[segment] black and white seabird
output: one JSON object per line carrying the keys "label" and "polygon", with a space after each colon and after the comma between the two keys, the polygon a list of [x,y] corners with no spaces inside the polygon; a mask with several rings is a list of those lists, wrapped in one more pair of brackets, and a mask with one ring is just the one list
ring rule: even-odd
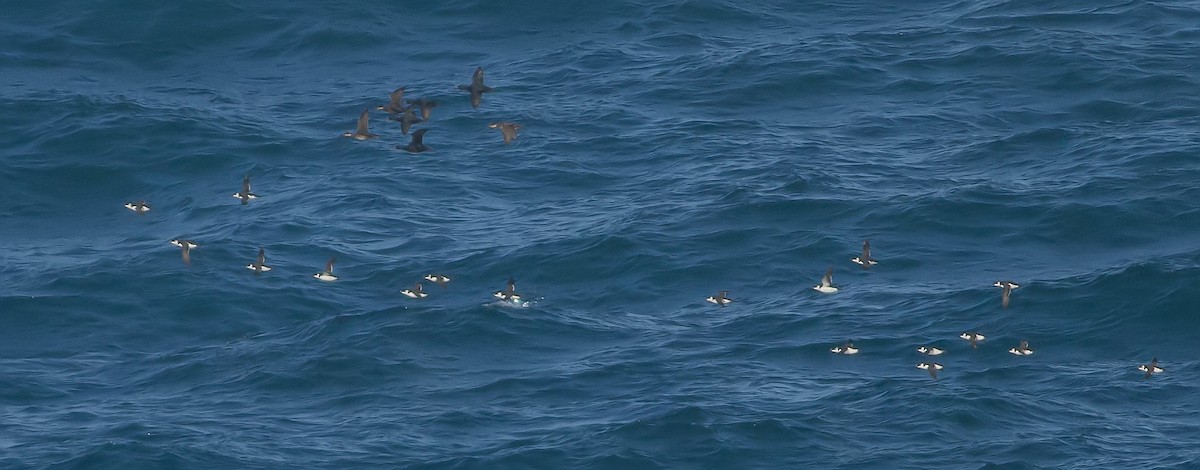
{"label": "black and white seabird", "polygon": [[963,332],[959,337],[971,343],[973,349],[977,349],[978,342],[985,340],[985,336],[976,332]]}
{"label": "black and white seabird", "polygon": [[729,290],[723,290],[717,294],[706,298],[706,301],[710,302],[722,307],[732,302],[732,299],[728,297]]}
{"label": "black and white seabird", "polygon": [[483,84],[484,76],[484,72],[482,67],[478,67],[473,74],[471,83],[468,85],[459,85],[460,89],[468,91],[471,97],[471,103],[473,108],[477,108],[481,102],[482,93],[491,91],[493,89]]}
{"label": "black and white seabird", "polygon": [[878,263],[879,262],[871,257],[869,240],[864,240],[861,255],[858,257],[852,258],[851,261],[857,264],[862,265],[865,270]]}
{"label": "black and white seabird", "polygon": [[325,270],[321,272],[314,274],[313,277],[319,280],[326,281],[334,281],[339,278],[333,274],[333,269],[336,257],[331,257],[327,262],[325,266]]}
{"label": "black and white seabird", "polygon": [[838,288],[832,285],[832,267],[829,267],[821,280],[820,284],[816,285],[813,289],[823,293],[829,294],[838,292]]}
{"label": "black and white seabird", "polygon": [[930,356],[935,356],[943,354],[945,352],[941,349],[936,347],[928,346],[921,346],[916,349],[919,353]]}
{"label": "black and white seabird", "polygon": [[517,132],[522,126],[513,122],[497,122],[489,124],[489,128],[495,129],[499,129],[502,133],[503,140],[505,145],[510,144],[517,136]]}
{"label": "black and white seabird", "polygon": [[250,177],[249,175],[245,175],[242,184],[241,190],[233,194],[233,197],[240,199],[242,205],[247,205],[249,200],[255,199],[259,196],[251,192]]}
{"label": "black and white seabird", "polygon": [[245,266],[249,269],[254,271],[258,273],[270,271],[272,268],[265,264],[265,250],[260,247],[256,260],[252,263]]}
{"label": "black and white seabird", "polygon": [[417,153],[426,151],[429,148],[423,144],[423,135],[430,129],[424,128],[426,129],[418,129],[412,133],[411,140],[409,144],[405,146],[397,146],[397,148],[408,151],[408,152]]}
{"label": "black and white seabird", "polygon": [[125,203],[124,207],[137,213],[140,215],[151,210],[150,205],[144,200],[138,200],[140,201]]}
{"label": "black and white seabird", "polygon": [[416,299],[421,299],[427,297],[428,294],[423,291],[423,287],[421,283],[416,283],[413,288],[409,289],[403,289],[400,293],[408,297]]}
{"label": "black and white seabird", "polygon": [[196,243],[190,240],[182,239],[172,239],[169,243],[181,248],[182,255],[182,259],[185,265],[190,265],[191,260],[190,255],[190,251],[198,246]]}
{"label": "black and white seabird", "polygon": [[1139,365],[1138,370],[1144,372],[1145,372],[1144,378],[1148,379],[1154,374],[1163,372],[1164,368],[1158,367],[1158,361],[1156,357],[1148,364]]}
{"label": "black and white seabird", "polygon": [[937,371],[942,370],[943,366],[939,363],[929,363],[921,362],[923,363],[918,363],[916,367],[920,369],[927,370],[933,379],[937,381]]}
{"label": "black and white seabird", "polygon": [[424,279],[430,282],[437,284],[442,288],[446,288],[451,279],[449,276],[438,274],[428,274],[424,276]]}
{"label": "black and white seabird", "polygon": [[349,137],[358,140],[365,140],[379,137],[378,135],[370,133],[368,129],[369,117],[368,109],[364,108],[357,121],[357,126],[355,131],[351,132],[345,132],[342,137]]}
{"label": "black and white seabird", "polygon": [[1033,354],[1034,350],[1031,349],[1027,340],[1021,340],[1018,346],[1007,350],[1012,354],[1022,356],[1027,356]]}
{"label": "black and white seabird", "polygon": [[1010,301],[1010,297],[1013,290],[1020,286],[1011,281],[997,281],[992,285],[1002,288],[1002,308],[1008,308]]}
{"label": "black and white seabird", "polygon": [[521,297],[522,296],[515,291],[515,279],[510,276],[505,289],[501,291],[497,291],[493,294],[496,298],[507,301],[516,302],[520,302]]}
{"label": "black and white seabird", "polygon": [[831,352],[837,354],[850,355],[857,354],[860,350],[853,345],[852,341],[848,340],[845,344],[837,346],[831,349]]}

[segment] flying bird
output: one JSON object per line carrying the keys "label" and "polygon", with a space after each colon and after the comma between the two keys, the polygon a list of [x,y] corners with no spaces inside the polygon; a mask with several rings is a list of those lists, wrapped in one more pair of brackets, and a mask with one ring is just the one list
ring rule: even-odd
{"label": "flying bird", "polygon": [[255,199],[259,196],[251,192],[250,176],[245,174],[242,184],[241,190],[233,194],[233,197],[240,199],[242,205],[247,205],[249,200]]}
{"label": "flying bird", "polygon": [[423,144],[423,136],[429,129],[425,128],[414,131],[411,136],[411,140],[409,144],[405,146],[397,146],[397,148],[413,153],[419,153],[428,150],[428,147]]}
{"label": "flying bird", "polygon": [[379,136],[378,135],[370,133],[368,129],[369,118],[368,109],[364,108],[357,121],[357,126],[355,131],[351,132],[345,132],[342,137],[349,137],[358,140],[364,140],[376,138]]}
{"label": "flying bird", "polygon": [[707,297],[706,301],[710,302],[722,307],[732,302],[732,299],[728,297],[729,290],[723,290],[716,295]]}
{"label": "flying bird", "polygon": [[497,122],[489,124],[489,128],[498,129],[501,131],[504,143],[507,145],[516,139],[518,131],[522,126],[513,122]]}
{"label": "flying bird", "polygon": [[482,94],[486,92],[492,91],[492,88],[483,84],[484,76],[484,72],[482,67],[478,67],[473,74],[471,83],[467,85],[459,85],[460,89],[468,91],[470,95],[472,107],[476,108],[480,105]]}
{"label": "flying bird", "polygon": [[879,262],[871,257],[869,240],[864,240],[863,244],[862,253],[859,257],[852,258],[851,261],[857,264],[862,265],[864,269],[868,269]]}
{"label": "flying bird", "polygon": [[265,250],[260,247],[256,260],[252,263],[247,265],[247,268],[253,270],[256,274],[259,273],[269,271],[273,268],[265,264]]}

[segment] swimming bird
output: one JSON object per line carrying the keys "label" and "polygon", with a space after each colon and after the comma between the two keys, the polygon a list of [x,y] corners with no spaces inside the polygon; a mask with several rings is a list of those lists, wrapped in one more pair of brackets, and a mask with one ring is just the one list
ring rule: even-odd
{"label": "swimming bird", "polygon": [[1145,372],[1144,378],[1146,379],[1150,378],[1154,374],[1164,372],[1164,368],[1158,367],[1158,361],[1155,356],[1149,364],[1140,365],[1138,368],[1139,371]]}
{"label": "swimming bird", "polygon": [[408,100],[411,106],[416,106],[420,112],[423,120],[428,120],[431,113],[431,110],[437,106],[437,102],[428,99],[424,97],[422,97],[416,100]]}
{"label": "swimming bird", "polygon": [[357,121],[357,126],[355,131],[351,132],[345,132],[342,137],[349,137],[358,140],[365,140],[379,137],[378,135],[370,133],[368,129],[369,118],[368,109],[364,108]]}
{"label": "swimming bird", "polygon": [[247,205],[249,200],[259,197],[251,191],[250,179],[249,175],[245,175],[242,184],[241,190],[233,194],[233,197],[240,199],[242,205]]}
{"label": "swimming bird", "polygon": [[935,356],[943,354],[944,352],[943,350],[935,347],[929,346],[921,346],[916,349],[919,353],[931,356]]}
{"label": "swimming bird", "polygon": [[515,291],[515,280],[510,276],[505,289],[501,291],[497,291],[493,294],[496,298],[507,301],[518,302],[520,301],[521,295]]}
{"label": "swimming bird", "polygon": [[732,299],[727,296],[729,292],[728,290],[724,290],[713,296],[706,297],[706,301],[710,302],[722,307],[732,302]]}
{"label": "swimming bird", "polygon": [[272,268],[265,264],[265,250],[260,247],[256,260],[252,263],[247,265],[246,267],[258,273],[270,271]]}
{"label": "swimming bird", "polygon": [[409,130],[414,123],[419,123],[423,121],[422,119],[417,117],[412,108],[408,107],[403,110],[400,117],[396,119],[401,125],[402,135],[407,135]]}
{"label": "swimming bird", "polygon": [[473,108],[477,108],[481,102],[482,93],[492,91],[492,88],[483,84],[484,76],[483,68],[478,66],[472,76],[472,82],[468,85],[459,85],[458,87],[469,92],[471,97],[471,103]]}
{"label": "swimming bird", "polygon": [[838,292],[838,288],[832,285],[832,267],[829,267],[826,272],[821,281],[820,284],[816,285],[813,289],[823,293],[829,294]]}
{"label": "swimming bird", "polygon": [[424,276],[425,280],[438,284],[441,288],[446,288],[448,283],[451,281],[451,278],[447,276],[439,274],[428,274]]}
{"label": "swimming bird", "polygon": [[929,363],[921,362],[923,363],[918,363],[916,367],[920,369],[927,370],[930,374],[933,379],[937,381],[937,371],[942,370],[943,366],[939,363]]}
{"label": "swimming bird", "polygon": [[326,263],[324,271],[314,274],[313,277],[319,280],[326,281],[334,281],[339,278],[333,274],[333,269],[336,257],[331,257]]}
{"label": "swimming bird", "polygon": [[1029,343],[1025,340],[1021,340],[1018,346],[1007,350],[1012,354],[1022,356],[1027,356],[1032,354],[1035,352],[1029,348]]}
{"label": "swimming bird", "polygon": [[869,240],[864,240],[863,244],[862,253],[859,257],[852,258],[851,261],[857,264],[862,265],[864,269],[869,269],[870,266],[877,264],[877,260],[870,257],[870,247]]}
{"label": "swimming bird", "polygon": [[965,332],[960,334],[960,338],[964,339],[971,343],[973,349],[977,349],[978,342],[985,340],[985,336],[976,332]]}
{"label": "swimming bird", "polygon": [[1002,308],[1007,308],[1010,302],[1010,298],[1012,290],[1020,286],[1011,281],[997,281],[992,285],[1002,288]]}
{"label": "swimming bird", "polygon": [[424,152],[429,148],[423,144],[423,136],[429,129],[418,129],[412,133],[411,140],[407,146],[397,146],[397,148],[405,150],[409,152],[415,153]]}
{"label": "swimming bird", "polygon": [[140,215],[151,210],[150,205],[144,200],[138,200],[140,201],[125,203],[124,207],[133,211]]}
{"label": "swimming bird", "polygon": [[198,246],[196,243],[190,240],[182,239],[172,239],[169,243],[181,248],[182,254],[182,259],[185,264],[190,266],[191,259],[190,256],[190,251]]}
{"label": "swimming bird", "polygon": [[837,346],[831,349],[831,353],[832,352],[836,354],[851,355],[856,354],[859,352],[858,348],[854,347],[853,342],[848,340],[844,345]]}
{"label": "swimming bird", "polygon": [[506,146],[517,137],[517,132],[522,126],[513,122],[497,122],[489,124],[489,128],[495,129],[499,129],[502,133],[503,140]]}
{"label": "swimming bird", "polygon": [[385,111],[390,117],[401,112],[406,109],[403,105],[403,96],[405,91],[405,87],[400,87],[389,93],[389,102],[385,105],[379,105],[376,109]]}
{"label": "swimming bird", "polygon": [[421,283],[416,283],[413,288],[401,290],[401,294],[416,299],[421,299],[427,297],[428,294],[423,291],[423,287]]}

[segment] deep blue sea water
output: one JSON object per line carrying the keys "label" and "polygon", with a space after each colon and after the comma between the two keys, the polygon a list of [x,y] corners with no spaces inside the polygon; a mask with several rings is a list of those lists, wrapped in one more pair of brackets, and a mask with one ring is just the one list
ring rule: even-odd
{"label": "deep blue sea water", "polygon": [[[612,468],[1200,468],[1200,60],[1200,5],[1193,1],[745,2],[722,0],[576,2],[451,0],[442,2],[115,2],[8,2],[0,11],[0,468]],[[409,139],[376,107],[398,86],[440,102],[427,123],[425,154],[396,150]],[[455,278],[419,302],[398,294],[432,271]],[[461,89],[477,66],[494,89],[475,110]],[[922,343],[945,348],[938,381],[916,367]],[[530,304],[515,308],[491,298],[511,275]],[[342,139],[365,106],[378,140]],[[880,263],[868,271],[850,262],[866,238]],[[232,195],[248,173],[260,198],[243,207]],[[512,120],[524,126],[512,146],[487,124]],[[830,265],[841,292],[826,296],[811,289]],[[340,281],[325,284],[311,277],[333,255]],[[274,269],[259,276],[245,268],[261,246]],[[1000,306],[999,278],[1019,282],[1008,310]],[[1166,372],[1145,380],[1136,368],[1154,356]],[[198,242],[187,267],[173,238]],[[854,357],[828,352],[849,338],[862,350]],[[735,302],[721,309],[703,299],[725,289]],[[977,351],[957,336],[966,330],[987,335]],[[1024,338],[1037,352],[1025,358],[1005,352]],[[141,217],[121,205],[142,198],[153,208]]]}

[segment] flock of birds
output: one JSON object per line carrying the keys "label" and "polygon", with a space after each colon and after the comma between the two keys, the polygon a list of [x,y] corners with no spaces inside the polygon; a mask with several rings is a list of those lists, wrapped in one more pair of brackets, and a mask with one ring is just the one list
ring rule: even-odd
{"label": "flock of birds", "polygon": [[[423,97],[413,100],[404,100],[405,87],[400,87],[389,93],[389,103],[376,107],[388,114],[388,118],[399,122],[402,134],[407,135],[413,125],[428,121],[436,102]],[[470,84],[457,86],[469,93],[472,107],[477,108],[481,103],[483,94],[493,89],[484,84],[484,70],[479,66],[474,72]],[[369,108],[364,108],[358,118],[355,130],[345,132],[342,136],[361,141],[380,137],[369,131]],[[493,293],[494,297],[504,302],[523,305],[523,296],[516,291],[515,280],[510,276],[504,289]],[[429,149],[423,142],[424,134],[430,129],[424,128],[412,132],[410,143],[396,147],[415,154]],[[489,124],[489,128],[500,130],[505,145],[516,139],[520,125],[513,122],[497,122]],[[833,269],[831,265],[813,289],[824,294],[834,294],[840,290],[832,281]],[[1001,308],[1008,308],[1012,292],[1021,286],[1012,281],[996,281],[993,285],[1001,289]],[[850,261],[867,269],[879,263],[871,257],[870,240],[864,241],[861,254]],[[169,242],[181,249],[183,262],[188,266],[191,262],[190,252],[200,245],[189,239],[173,239]],[[233,194],[244,206],[259,196],[251,191],[250,175],[245,175],[240,191]],[[320,281],[331,282],[339,279],[334,273],[335,257],[331,257],[320,272],[312,275]],[[260,247],[256,259],[245,267],[257,273],[270,272],[271,267],[266,264],[265,250]],[[413,287],[401,290],[401,294],[414,299],[422,299],[428,296],[421,282],[417,282]],[[987,338],[978,332],[970,331],[958,335],[975,349]],[[833,354],[854,355],[860,351],[851,340],[830,349]],[[705,299],[723,308],[734,301],[728,295],[730,291],[724,290]],[[1144,379],[1164,370],[1155,358],[1147,364],[1138,365],[1138,370],[1144,372]],[[944,365],[931,361],[918,363],[915,367],[926,370],[935,381]],[[1018,356],[1031,356],[1034,352],[1027,340],[1021,340],[1017,346],[1007,351]],[[424,276],[424,280],[446,288],[451,278],[445,274],[431,273]],[[932,357],[943,355],[944,349],[923,344],[915,349],[921,354]],[[145,200],[125,204],[126,208],[140,214],[150,211],[151,207]]]}
{"label": "flock of birds", "polygon": [[[992,285],[1001,289],[1001,302],[1002,308],[1008,309],[1013,290],[1020,287],[1016,282],[1001,279]],[[866,240],[863,245],[861,254],[849,260],[867,270],[879,262],[871,256],[870,241]],[[824,294],[834,294],[840,290],[832,282],[833,267],[830,266],[818,284],[813,289]],[[853,355],[860,352],[851,339],[830,349],[831,353],[843,355]],[[938,377],[938,372],[945,367],[941,364],[931,360],[920,362],[915,366],[919,369],[926,370],[935,381]],[[1144,378],[1149,378],[1154,374],[1164,372],[1163,368],[1158,365],[1158,358],[1153,358],[1150,363],[1139,365],[1138,370],[1144,373]],[[973,349],[978,349],[979,343],[985,340],[986,336],[974,331],[960,333],[960,338],[970,343]],[[709,302],[723,307],[734,301],[728,295],[730,291],[724,290],[705,299]],[[1007,349],[1009,353],[1019,356],[1028,356],[1034,353],[1027,340],[1021,340],[1017,346]],[[926,356],[941,356],[946,350],[928,345],[922,345],[916,348],[917,352]]]}
{"label": "flock of birds", "polygon": [[[399,87],[389,94],[389,103],[376,107],[388,114],[388,118],[400,123],[402,134],[407,135],[411,129],[412,125],[428,121],[433,108],[437,107],[437,102],[423,97],[413,100],[404,100],[405,87]],[[461,85],[457,88],[468,91],[473,109],[481,105],[483,93],[490,92],[492,88],[484,84],[484,72],[481,66],[474,71],[470,84]],[[356,130],[345,132],[342,136],[361,141],[380,137],[369,131],[369,108],[364,108],[357,121]],[[515,281],[511,276],[504,289],[493,293],[495,298],[518,305],[525,305],[522,295],[516,291]],[[487,127],[500,130],[505,146],[516,139],[520,125],[514,122],[493,122]],[[429,129],[423,128],[413,131],[409,144],[396,147],[413,153],[427,151],[428,147],[423,144],[423,136]],[[185,265],[191,266],[191,252],[199,246],[194,240],[178,238],[170,240],[171,244],[179,248]],[[240,190],[232,195],[244,205],[260,197],[251,190],[250,175],[245,175]],[[272,267],[266,264],[266,250],[260,247],[256,259],[245,266],[257,274],[271,271]],[[315,273],[312,277],[321,281],[329,282],[338,281],[338,276],[334,274],[335,256],[326,262],[322,271]],[[417,282],[413,287],[401,290],[401,294],[414,299],[423,299],[429,295],[424,289],[422,283]],[[140,215],[150,211],[152,206],[144,200],[123,204],[126,208]],[[431,273],[424,276],[424,280],[446,288],[452,277],[443,274]]]}
{"label": "flock of birds", "polygon": [[[403,135],[407,135],[412,125],[428,121],[433,108],[437,106],[436,102],[423,97],[415,100],[407,100],[407,107],[404,99],[405,87],[399,87],[390,93],[388,103],[376,108],[387,113],[390,119],[398,121]],[[458,86],[469,93],[472,107],[477,108],[481,103],[483,93],[492,91],[492,88],[484,84],[484,70],[480,67],[473,73],[471,83]],[[366,140],[379,137],[369,131],[369,108],[364,108],[358,119],[356,130],[344,132],[343,136],[359,140]],[[517,137],[517,133],[521,126],[513,122],[496,122],[489,124],[489,128],[500,129],[505,145],[509,144]],[[423,144],[424,135],[429,129],[420,129],[413,132],[409,144],[397,148],[413,153],[425,152],[429,148]],[[417,117],[415,109],[421,113],[421,117]]]}

